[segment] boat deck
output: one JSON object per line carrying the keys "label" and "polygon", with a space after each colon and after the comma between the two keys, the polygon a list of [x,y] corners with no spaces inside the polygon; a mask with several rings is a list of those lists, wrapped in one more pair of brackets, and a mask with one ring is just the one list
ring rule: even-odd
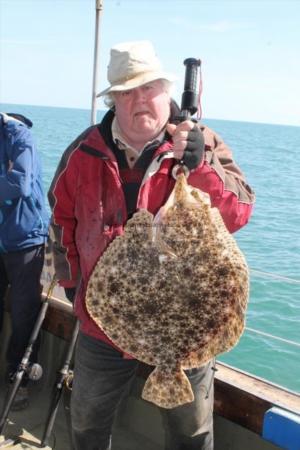
{"label": "boat deck", "polygon": [[[9,414],[8,422],[4,429],[4,436],[2,436],[2,441],[9,440],[16,441],[16,444],[8,444],[7,448],[22,449],[32,449],[41,448],[40,444],[42,437],[47,416],[50,396],[50,389],[45,389],[45,386],[35,385],[30,387],[30,406],[25,410],[15,412],[11,411]],[[44,449],[57,449],[66,450],[70,448],[67,424],[66,415],[63,407],[58,410],[57,419],[55,425],[55,429],[49,441],[49,445]],[[1,402],[0,404],[2,409],[7,390],[7,388],[2,382],[0,390]]]}
{"label": "boat deck", "polygon": [[[142,386],[142,379],[138,379],[128,400],[121,405],[119,414],[116,420],[113,435],[112,450],[164,450],[164,434],[160,418],[155,407],[140,400],[140,393]],[[51,400],[51,394],[56,378],[52,376],[49,384],[49,373],[46,373],[43,379],[30,387],[30,405],[26,410],[9,413],[9,419],[4,431],[4,435],[0,439],[0,448],[17,449],[41,449],[40,444],[43,434]],[[228,420],[216,415],[215,420],[215,450],[269,450],[278,450],[278,447],[261,439],[260,436]],[[71,450],[69,430],[69,394],[65,392],[61,402],[48,446],[43,448],[47,450]],[[1,409],[6,395],[5,387],[2,381],[0,385],[0,400]],[[12,440],[6,447],[1,447],[1,441]]]}
{"label": "boat deck", "polygon": [[[43,436],[56,380],[57,372],[62,366],[63,358],[67,347],[67,343],[56,337],[44,332],[42,336],[41,351],[41,364],[44,369],[44,374],[40,381],[30,383],[29,388],[30,394],[29,407],[21,411],[9,412],[7,424],[0,439],[0,448],[19,449],[35,449],[42,448],[40,444]],[[116,420],[112,450],[157,450],[163,450],[162,445],[157,441],[163,437],[155,432],[155,440],[148,439],[147,434],[151,433],[151,427],[156,427],[151,418],[151,424],[147,423],[147,416],[142,418],[137,428],[141,430],[141,434],[132,429],[128,434],[127,425],[122,425],[122,414],[120,413]],[[70,391],[66,390],[62,396],[52,433],[47,447],[42,447],[46,450],[71,450],[70,438],[69,415]],[[4,382],[1,369],[0,394],[0,412],[2,412],[3,406],[8,393],[7,386]],[[0,359],[0,367],[5,368],[3,353]],[[7,440],[7,446],[3,444]]]}
{"label": "boat deck", "polygon": [[[48,389],[40,389],[36,386],[31,389],[30,405],[25,411],[13,412],[9,413],[9,420],[4,430],[4,435],[0,437],[0,448],[17,449],[41,449],[40,445],[43,434],[47,416],[47,412],[49,404],[50,392]],[[60,406],[52,433],[47,446],[42,448],[46,450],[66,450],[71,449],[68,423],[69,417],[68,407],[65,400]],[[149,441],[143,436],[133,432],[129,436],[125,429],[119,428],[114,435],[114,440],[112,450],[139,450],[143,447],[143,450],[164,450],[161,446]],[[3,401],[4,386],[1,386],[0,394]],[[2,447],[3,443],[7,440],[7,446]]]}
{"label": "boat deck", "polygon": [[[4,430],[4,435],[0,437],[0,448],[19,449],[41,449],[40,445],[43,435],[49,406],[51,399],[51,388],[42,383],[36,383],[30,387],[30,405],[26,410],[13,412],[9,412],[9,418]],[[53,430],[48,445],[44,449],[66,450],[71,449],[69,430],[69,395],[64,394],[58,412]],[[163,450],[163,447],[156,441],[154,442],[147,439],[144,434],[139,434],[133,431],[129,432],[121,426],[118,426],[114,433],[114,438],[112,450],[146,450]],[[3,383],[0,385],[0,408],[2,409],[7,390]],[[7,440],[7,446],[2,447],[3,443]],[[147,426],[143,417],[144,426]],[[148,428],[153,426],[153,422]]]}
{"label": "boat deck", "polygon": [[[15,449],[41,449],[40,444],[43,434],[49,406],[51,399],[51,386],[47,386],[42,380],[31,387],[30,404],[26,410],[15,412],[10,412],[8,422],[4,430],[4,436],[0,436],[0,448]],[[135,392],[129,399],[128,403],[121,408],[119,416],[116,420],[112,450],[163,450],[164,437],[162,427],[158,415],[154,413],[155,407],[144,410],[142,414],[137,409],[138,399]],[[278,447],[262,440],[258,435],[247,430],[220,417],[215,416],[215,450],[242,450],[278,450]],[[69,418],[69,395],[64,395],[56,419],[52,434],[47,447],[42,447],[46,450],[71,450],[68,422]],[[1,409],[6,394],[5,385],[1,383],[0,387]],[[130,421],[135,421],[134,425],[128,422],[129,418],[126,412],[129,408],[131,412]],[[8,440],[6,447],[1,446],[4,440]]]}

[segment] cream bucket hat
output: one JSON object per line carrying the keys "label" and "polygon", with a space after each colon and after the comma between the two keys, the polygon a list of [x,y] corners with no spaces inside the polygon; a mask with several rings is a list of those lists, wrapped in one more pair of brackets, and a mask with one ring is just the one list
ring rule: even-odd
{"label": "cream bucket hat", "polygon": [[153,47],[150,41],[138,41],[134,42],[127,42],[118,44],[111,49],[110,56],[110,60],[107,72],[107,78],[111,86],[104,90],[96,96],[99,97],[114,91],[122,91],[135,88],[152,81],[159,79],[164,79],[171,82],[175,81],[176,77],[163,71],[161,64],[156,55]]}

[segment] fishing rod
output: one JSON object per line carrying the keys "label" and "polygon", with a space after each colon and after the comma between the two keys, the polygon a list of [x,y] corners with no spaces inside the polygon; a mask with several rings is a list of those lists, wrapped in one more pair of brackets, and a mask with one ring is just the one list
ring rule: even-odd
{"label": "fishing rod", "polygon": [[[188,120],[197,112],[198,108],[200,92],[198,92],[198,75],[200,71],[201,65],[201,60],[194,58],[186,58],[183,63],[185,66],[185,71],[184,88],[181,100],[181,104],[180,113],[175,119],[175,123],[177,124],[186,120]],[[172,172],[172,176],[176,179],[178,174],[182,172],[188,177],[189,172],[188,168],[184,164],[183,159],[173,167]]]}
{"label": "fishing rod", "polygon": [[186,58],[183,63],[186,66],[185,73],[184,90],[182,95],[181,104],[181,109],[179,117],[179,122],[190,119],[192,115],[196,113],[198,109],[199,98],[198,85],[198,74],[200,70],[201,64],[201,60],[194,58]]}
{"label": "fishing rod", "polygon": [[47,419],[44,430],[43,435],[41,442],[41,447],[47,446],[50,438],[55,421],[59,406],[63,391],[64,388],[66,387],[71,390],[72,389],[73,373],[71,369],[70,371],[70,366],[76,343],[79,329],[79,322],[80,321],[76,320],[69,345],[67,351],[65,359],[62,367],[58,374],[54,389],[52,400],[49,410]]}
{"label": "fishing rod", "polygon": [[42,367],[38,364],[31,364],[30,359],[31,355],[45,317],[49,304],[49,300],[56,282],[55,276],[54,275],[50,284],[46,298],[42,303],[39,313],[30,337],[23,357],[16,371],[13,375],[10,380],[12,384],[11,388],[9,388],[9,393],[8,398],[3,408],[0,419],[0,433],[1,435],[7,422],[7,418],[16,395],[19,388],[25,375],[30,379],[36,381],[40,379],[43,373]]}

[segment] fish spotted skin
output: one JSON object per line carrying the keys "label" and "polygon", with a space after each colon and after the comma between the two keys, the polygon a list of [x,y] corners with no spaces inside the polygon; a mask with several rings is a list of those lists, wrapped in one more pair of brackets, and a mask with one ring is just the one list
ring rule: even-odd
{"label": "fish spotted skin", "polygon": [[215,356],[231,349],[238,341],[244,329],[245,315],[249,293],[249,272],[244,256],[225,226],[218,210],[211,207],[208,195],[187,185],[184,175],[180,175],[169,199],[155,217],[146,210],[140,210],[127,222],[123,235],[115,238],[99,260],[89,280],[86,297],[87,310],[97,324],[117,346],[137,359],[156,367],[147,380],[142,394],[143,398],[165,408],[172,408],[194,400],[190,384],[183,370],[201,366]]}

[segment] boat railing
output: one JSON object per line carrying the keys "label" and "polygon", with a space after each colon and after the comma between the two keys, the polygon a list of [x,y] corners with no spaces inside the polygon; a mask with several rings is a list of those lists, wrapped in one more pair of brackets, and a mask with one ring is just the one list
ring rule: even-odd
{"label": "boat railing", "polygon": [[300,343],[299,343],[295,341],[283,338],[269,333],[263,332],[263,331],[248,327],[245,327],[245,331],[246,330],[253,333],[267,337],[271,339],[277,340],[283,342],[287,344],[293,345],[300,348]]}
{"label": "boat railing", "polygon": [[250,272],[256,275],[263,277],[275,279],[279,281],[283,281],[287,282],[291,284],[296,284],[300,285],[300,280],[288,276],[284,276],[276,273],[273,273],[265,271],[257,270],[259,269],[250,268]]}
{"label": "boat railing", "polygon": [[[253,355],[254,361],[249,370],[254,376],[260,374],[261,377],[268,380],[272,379],[277,384],[284,385],[290,389],[298,391],[297,383],[299,380],[296,365],[299,358],[300,339],[297,339],[299,329],[296,317],[292,317],[291,327],[287,326],[288,317],[280,316],[280,321],[276,321],[270,320],[269,329],[267,328],[268,322],[264,319],[262,323],[254,323],[256,316],[255,302],[260,300],[257,296],[264,296],[265,292],[263,289],[262,293],[258,292],[253,297],[252,302],[250,296],[250,308],[252,305],[252,311],[248,306],[248,318],[243,337],[237,346],[229,353],[224,354],[219,357],[221,362],[227,364],[235,368],[242,368],[247,370],[245,357],[239,359],[239,355],[246,349],[249,355]],[[295,286],[300,298],[300,279],[276,273],[265,271],[250,267],[251,282],[258,283],[262,281],[265,285],[268,281],[273,282],[278,282],[281,288],[287,285],[291,285]],[[281,382],[278,375],[284,373],[275,369],[280,366],[285,367],[285,362],[287,357],[292,359],[292,370],[289,374],[289,379]],[[265,349],[268,353],[265,361],[261,361],[261,343],[263,343]],[[258,365],[255,369],[256,353],[258,348],[260,348],[258,356]],[[287,294],[282,290],[280,294],[283,302]],[[264,315],[272,313],[272,311],[266,310]],[[291,346],[286,352],[284,345]],[[295,298],[295,288],[293,288],[293,298]],[[252,340],[247,342],[246,339],[251,336]],[[277,342],[277,345],[272,343],[272,341]],[[262,367],[265,362],[266,368]],[[260,321],[260,316],[258,316],[258,322]],[[292,376],[295,371],[295,377]],[[276,356],[274,359],[272,355]],[[264,376],[265,373],[269,374]]]}
{"label": "boat railing", "polygon": [[[263,278],[267,278],[295,285],[300,285],[300,280],[287,276],[280,275],[280,274],[263,271],[256,269],[250,268],[250,272],[255,275]],[[259,335],[288,344],[300,348],[300,342],[297,342],[294,340],[289,339],[274,335],[274,334],[263,331],[252,327],[246,326],[245,330],[255,334]]]}

